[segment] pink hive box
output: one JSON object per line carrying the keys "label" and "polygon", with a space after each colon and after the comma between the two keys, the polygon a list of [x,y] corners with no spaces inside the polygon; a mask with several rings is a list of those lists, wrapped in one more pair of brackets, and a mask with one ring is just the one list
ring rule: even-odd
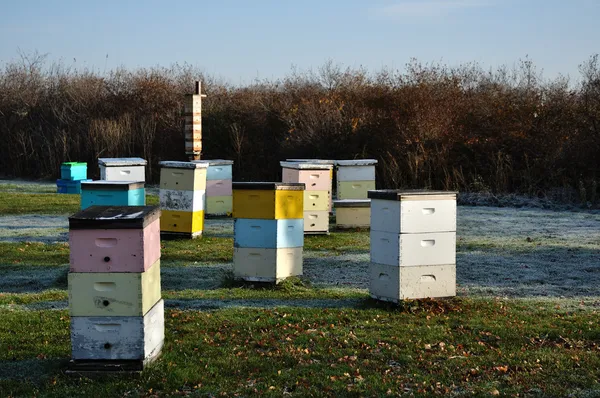
{"label": "pink hive box", "polygon": [[232,180],[207,180],[206,185],[206,196],[232,196]]}
{"label": "pink hive box", "polygon": [[70,272],[143,272],[149,269],[160,257],[160,210],[155,206],[92,206],[69,217]]}
{"label": "pink hive box", "polygon": [[284,167],[282,171],[282,181],[287,182],[295,182],[304,183],[307,191],[310,190],[323,190],[321,191],[331,190],[331,170],[309,170],[293,169]]}

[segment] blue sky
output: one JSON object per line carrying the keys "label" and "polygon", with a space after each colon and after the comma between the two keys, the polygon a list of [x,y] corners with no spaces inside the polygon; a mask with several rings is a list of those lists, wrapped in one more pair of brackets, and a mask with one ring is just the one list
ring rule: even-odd
{"label": "blue sky", "polygon": [[120,66],[131,68],[169,65],[176,62],[196,65],[206,72],[235,84],[251,82],[255,78],[278,78],[287,74],[293,65],[302,70],[318,68],[328,60],[350,67],[362,66],[375,72],[385,66],[400,70],[413,57],[423,62],[441,61],[450,65],[475,61],[487,68],[505,64],[511,66],[527,55],[549,79],[561,73],[578,78],[578,65],[600,50],[600,0],[300,0],[185,0],[159,1],[107,0],[101,1],[73,0],[20,0],[4,2],[0,16],[0,64],[17,59],[19,50],[25,53],[36,51],[47,54],[50,61],[61,60],[66,64],[94,68],[100,72]]}

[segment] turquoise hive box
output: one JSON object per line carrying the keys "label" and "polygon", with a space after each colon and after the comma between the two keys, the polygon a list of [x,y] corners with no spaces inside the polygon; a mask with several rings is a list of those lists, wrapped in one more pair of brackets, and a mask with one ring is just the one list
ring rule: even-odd
{"label": "turquoise hive box", "polygon": [[87,163],[83,162],[65,162],[61,164],[61,180],[87,180]]}
{"label": "turquoise hive box", "polygon": [[134,181],[114,181],[100,180],[98,181],[83,182],[81,185],[81,208],[82,210],[94,205],[107,206],[145,206],[145,193],[144,182]]}

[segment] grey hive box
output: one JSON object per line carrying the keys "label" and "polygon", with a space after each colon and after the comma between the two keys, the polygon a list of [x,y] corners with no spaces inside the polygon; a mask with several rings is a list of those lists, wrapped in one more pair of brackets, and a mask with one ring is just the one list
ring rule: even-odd
{"label": "grey hive box", "polygon": [[447,297],[456,295],[456,192],[416,190],[375,190],[368,193],[371,203],[371,222],[370,245],[371,261],[369,275],[371,297],[385,301],[397,302],[404,299]]}

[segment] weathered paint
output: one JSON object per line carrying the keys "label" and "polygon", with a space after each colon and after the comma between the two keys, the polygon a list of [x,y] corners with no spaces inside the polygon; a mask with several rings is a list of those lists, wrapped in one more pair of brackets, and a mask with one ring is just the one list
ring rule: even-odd
{"label": "weathered paint", "polygon": [[160,221],[157,219],[143,229],[70,229],[69,234],[70,260],[70,272],[143,272],[149,269],[160,257]]}
{"label": "weathered paint", "polygon": [[232,165],[217,164],[215,165],[210,164],[209,160],[209,166],[207,172],[207,180],[232,180]]}
{"label": "weathered paint", "polygon": [[203,231],[204,221],[204,211],[188,212],[182,211],[163,210],[160,220],[160,230],[166,232],[172,232],[189,233],[194,234]]}
{"label": "weathered paint", "polygon": [[245,280],[252,281],[277,282],[291,276],[298,276],[302,275],[302,259],[303,247],[291,248],[270,249],[260,248],[234,248],[233,260],[234,262],[234,276]]}
{"label": "weathered paint", "polygon": [[304,232],[329,232],[329,211],[304,211]]}
{"label": "weathered paint", "polygon": [[233,207],[233,200],[232,196],[206,196],[206,209],[205,211],[207,215],[231,215]]}
{"label": "weathered paint", "polygon": [[240,218],[275,219],[303,219],[303,206],[304,190],[266,190],[244,189],[233,189],[233,218]]}
{"label": "weathered paint", "polygon": [[340,207],[336,209],[336,228],[369,228],[370,226],[371,211],[370,207]]}
{"label": "weathered paint", "polygon": [[356,181],[375,180],[375,166],[371,165],[367,165],[365,166],[338,166],[337,171],[337,181]]}
{"label": "weathered paint", "polygon": [[83,162],[66,162],[61,164],[60,170],[61,172],[61,179],[66,180],[87,180],[87,163]]}
{"label": "weathered paint", "polygon": [[305,190],[330,191],[332,188],[330,176],[330,170],[310,170],[283,168],[282,171],[282,182],[297,182],[304,183],[306,187]]}
{"label": "weathered paint", "polygon": [[225,180],[221,179],[219,180],[207,180],[206,185],[206,197],[217,196],[232,196],[232,179]]}
{"label": "weathered paint", "polygon": [[411,200],[405,201],[372,199],[371,204],[372,211],[371,226],[371,230],[398,233],[448,232],[456,231],[456,200],[428,200],[428,196],[422,196],[422,200]]}
{"label": "weathered paint", "polygon": [[205,210],[205,191],[203,190],[194,191],[180,190],[175,190],[159,189],[159,200],[161,209],[164,210],[180,211],[195,212]]}
{"label": "weathered paint", "polygon": [[375,180],[365,181],[337,181],[337,199],[368,199],[368,191],[375,189]]}
{"label": "weathered paint", "polygon": [[164,342],[164,300],[159,300],[149,312],[144,316],[71,316],[71,331],[72,359],[77,360],[142,360],[154,357],[160,352]]}
{"label": "weathered paint", "polygon": [[84,183],[81,192],[81,208],[82,210],[94,205],[101,206],[145,206],[145,189],[141,188],[130,190],[100,190],[96,189],[90,190],[86,188]]}
{"label": "weathered paint", "polygon": [[279,248],[302,247],[304,243],[304,219],[281,219],[277,220],[271,219],[249,219],[239,218],[234,220],[234,247],[247,248],[267,248],[272,249]]}
{"label": "weathered paint", "polygon": [[396,266],[371,263],[369,267],[369,289],[370,295],[374,298],[385,301],[397,302],[401,300],[408,299],[434,298],[451,297],[456,295],[456,264],[442,265],[429,265],[409,267],[400,267]]}
{"label": "weathered paint", "polygon": [[444,265],[456,263],[456,232],[443,232],[408,234],[401,234],[371,230],[370,237],[370,250],[371,262],[375,263],[398,266]]}
{"label": "weathered paint", "polygon": [[143,316],[154,306],[161,297],[160,270],[160,260],[157,260],[147,271],[139,273],[69,273],[68,281],[70,316]]}
{"label": "weathered paint", "polygon": [[192,169],[182,168],[162,167],[160,177],[160,189],[175,190],[180,190],[195,191],[206,190],[206,168],[196,168]]}
{"label": "weathered paint", "polygon": [[319,191],[311,190],[309,191],[304,191],[304,211],[325,211],[329,210],[330,204],[330,198],[329,191]]}

